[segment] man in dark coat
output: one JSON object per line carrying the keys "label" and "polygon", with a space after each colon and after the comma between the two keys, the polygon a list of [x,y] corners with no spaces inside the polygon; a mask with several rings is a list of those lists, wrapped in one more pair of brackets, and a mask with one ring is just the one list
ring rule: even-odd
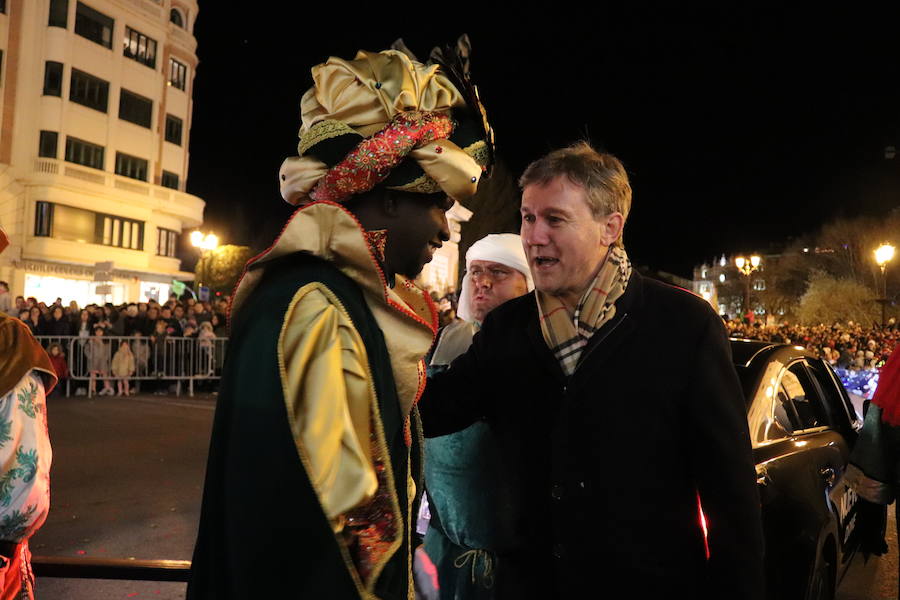
{"label": "man in dark coat", "polygon": [[446,435],[482,418],[494,430],[518,504],[512,508],[522,540],[518,548],[498,557],[497,598],[700,598],[759,599],[763,597],[763,543],[759,502],[743,397],[722,322],[708,304],[688,292],[645,278],[633,271],[620,239],[631,201],[631,187],[619,160],[584,143],[553,152],[532,164],[522,177],[522,238],[537,291],[492,310],[470,347],[446,372],[431,378],[420,405],[426,436]]}

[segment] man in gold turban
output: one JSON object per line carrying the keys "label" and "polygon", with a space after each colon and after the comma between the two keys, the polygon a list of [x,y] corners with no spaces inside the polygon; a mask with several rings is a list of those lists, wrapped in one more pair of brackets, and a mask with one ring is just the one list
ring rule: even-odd
{"label": "man in gold turban", "polygon": [[359,52],[354,60],[332,58],[312,70],[314,85],[302,98],[299,156],[287,159],[280,171],[283,198],[299,207],[271,248],[250,261],[234,293],[231,308],[231,339],[213,430],[199,532],[188,593],[189,599],[272,598],[413,598],[410,563],[410,513],[421,491],[421,431],[416,404],[426,383],[423,358],[433,341],[439,315],[428,294],[411,282],[449,235],[445,210],[474,193],[488,161],[490,132],[474,93],[466,102],[467,76],[454,85],[441,65],[420,63],[402,50]]}

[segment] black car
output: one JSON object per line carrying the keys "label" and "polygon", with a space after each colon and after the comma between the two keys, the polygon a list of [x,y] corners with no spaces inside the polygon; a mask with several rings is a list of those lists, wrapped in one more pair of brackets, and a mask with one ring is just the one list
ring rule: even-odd
{"label": "black car", "polygon": [[850,451],[862,424],[842,384],[829,365],[800,346],[741,340],[731,340],[734,361],[744,389],[761,501],[766,545],[767,591],[769,600],[831,599],[854,554],[855,494],[845,482],[844,474]]}

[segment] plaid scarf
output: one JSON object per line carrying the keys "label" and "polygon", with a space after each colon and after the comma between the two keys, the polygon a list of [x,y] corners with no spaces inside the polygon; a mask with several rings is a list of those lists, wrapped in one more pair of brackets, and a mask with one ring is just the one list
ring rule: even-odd
{"label": "plaid scarf", "polygon": [[564,304],[556,297],[538,291],[536,296],[541,317],[540,322],[544,340],[557,358],[564,373],[569,376],[574,373],[583,349],[593,334],[614,317],[616,312],[615,303],[624,291],[632,272],[631,264],[624,249],[617,246],[611,246],[605,260],[597,275],[580,300],[571,318]]}

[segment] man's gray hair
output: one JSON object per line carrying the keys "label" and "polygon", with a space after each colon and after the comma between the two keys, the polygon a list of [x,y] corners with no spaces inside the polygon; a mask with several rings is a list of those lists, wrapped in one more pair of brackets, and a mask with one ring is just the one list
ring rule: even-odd
{"label": "man's gray hair", "polygon": [[559,176],[565,176],[571,183],[581,186],[585,191],[588,204],[594,217],[598,219],[617,211],[627,219],[631,206],[632,191],[628,176],[622,163],[613,155],[596,151],[587,141],[580,141],[570,146],[555,150],[531,163],[519,179],[519,184],[522,189],[531,185],[545,185]]}

